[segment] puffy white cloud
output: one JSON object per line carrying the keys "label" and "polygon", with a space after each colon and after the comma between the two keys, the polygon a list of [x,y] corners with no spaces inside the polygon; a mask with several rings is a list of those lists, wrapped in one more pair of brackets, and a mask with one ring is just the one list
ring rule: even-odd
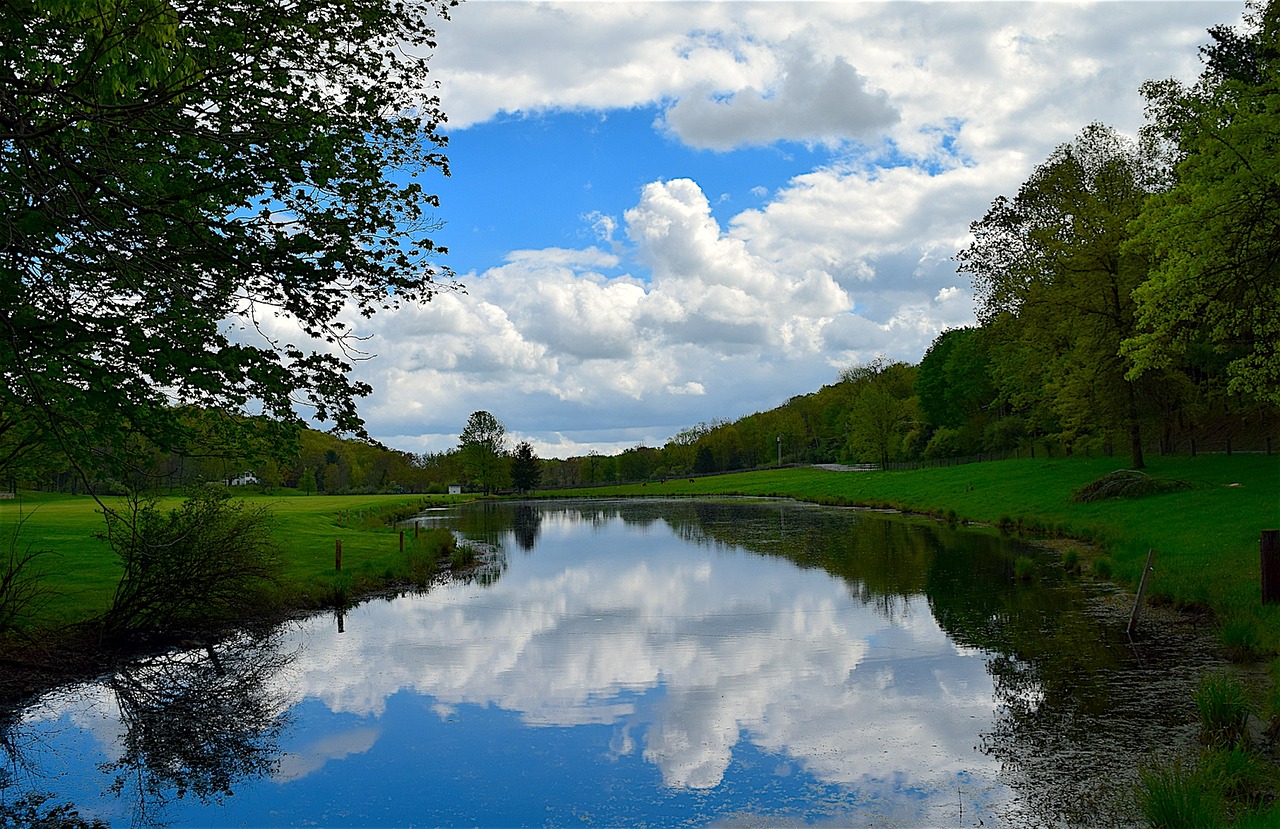
{"label": "puffy white cloud", "polygon": [[1138,86],[1147,78],[1194,76],[1205,27],[1237,16],[1238,5],[1218,3],[577,3],[480,2],[463,5],[443,24],[432,65],[455,131],[506,114],[648,107],[670,139],[723,153],[739,146],[790,141],[825,147],[827,160],[781,183],[745,188],[764,201],[734,214],[704,193],[696,168],[638,185],[625,201],[585,208],[575,235],[599,245],[578,250],[562,248],[568,232],[542,250],[518,251],[466,278],[468,294],[441,297],[424,309],[407,309],[372,320],[376,358],[357,369],[378,391],[362,410],[376,436],[404,435],[419,448],[447,448],[470,410],[488,408],[550,455],[662,441],[690,423],[768,408],[834,379],[833,368],[883,355],[915,361],[940,330],[973,322],[970,290],[951,258],[994,197],[1013,190],[1052,149],[1094,119],[1133,133],[1143,118]]}
{"label": "puffy white cloud", "polygon": [[899,118],[884,93],[867,90],[866,81],[842,55],[822,61],[802,46],[785,56],[775,85],[763,90],[748,88],[726,92],[712,87],[682,97],[666,111],[663,121],[665,128],[692,146],[722,150],[750,144],[769,144],[782,139],[833,144],[874,134],[896,122]]}

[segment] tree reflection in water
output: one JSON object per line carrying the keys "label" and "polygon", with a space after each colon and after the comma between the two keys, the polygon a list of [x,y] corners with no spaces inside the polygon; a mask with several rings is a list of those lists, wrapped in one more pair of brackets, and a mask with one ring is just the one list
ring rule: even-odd
{"label": "tree reflection in water", "polygon": [[[124,664],[104,683],[117,705],[122,731],[116,760],[102,764],[101,770],[113,779],[108,791],[131,802],[133,826],[161,826],[166,805],[174,798],[194,797],[206,803],[221,802],[242,782],[272,773],[279,761],[278,739],[288,723],[289,700],[272,680],[294,657],[281,651],[276,632],[242,633],[216,645],[150,657]],[[48,806],[48,797],[34,790],[0,801],[0,827],[25,826],[38,819],[41,825],[78,827],[96,825],[79,818],[72,804]],[[15,721],[6,728],[0,743],[8,756],[9,767],[0,778],[0,795],[16,784],[23,753]]]}
{"label": "tree reflection in water", "polygon": [[280,652],[276,637],[242,634],[229,643],[133,662],[119,669],[108,683],[116,698],[124,731],[121,757],[103,769],[116,776],[111,790],[122,797],[132,790],[138,819],[148,824],[170,797],[194,796],[208,803],[231,795],[236,781],[270,774],[279,762],[277,740],[287,721],[288,700],[281,692],[271,690],[271,678],[287,665],[292,655]]}

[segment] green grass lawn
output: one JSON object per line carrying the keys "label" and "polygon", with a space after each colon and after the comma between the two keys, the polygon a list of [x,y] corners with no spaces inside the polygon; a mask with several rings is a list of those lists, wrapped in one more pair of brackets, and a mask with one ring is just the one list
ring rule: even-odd
{"label": "green grass lawn", "polygon": [[1150,595],[1182,605],[1207,607],[1218,615],[1227,638],[1270,654],[1280,653],[1280,605],[1261,605],[1259,540],[1262,529],[1280,529],[1280,457],[1259,455],[1149,457],[1147,473],[1155,477],[1187,482],[1190,488],[1164,494],[1091,503],[1071,503],[1073,491],[1123,466],[1122,460],[1102,458],[1023,459],[897,472],[837,472],[808,468],[779,469],[634,485],[539,493],[553,495],[746,495],[781,496],[819,503],[887,507],[942,516],[953,510],[958,520],[995,525],[1003,519],[1020,524],[1028,535],[1057,535],[1089,540],[1099,545],[1092,558],[1110,557],[1116,580],[1133,586],[1140,575],[1149,547],[1157,551]]}
{"label": "green grass lawn", "polygon": [[[400,553],[398,531],[386,525],[387,515],[410,514],[425,506],[461,500],[457,497],[385,495],[357,496],[305,496],[276,494],[245,496],[249,502],[266,506],[273,515],[275,538],[282,552],[281,593],[285,599],[305,606],[326,601],[339,584],[344,591],[370,586],[401,571],[405,556]],[[52,594],[29,625],[49,627],[88,620],[109,607],[121,567],[107,543],[95,536],[106,527],[99,505],[90,497],[23,492],[20,499],[0,501],[0,552],[7,553],[15,537],[19,553],[28,549],[50,551],[38,560]],[[342,540],[343,576],[334,573],[336,540]],[[419,552],[411,530],[406,533],[406,553]],[[177,506],[181,499],[174,497],[161,500],[161,507]],[[120,499],[103,499],[114,509],[123,505]]]}

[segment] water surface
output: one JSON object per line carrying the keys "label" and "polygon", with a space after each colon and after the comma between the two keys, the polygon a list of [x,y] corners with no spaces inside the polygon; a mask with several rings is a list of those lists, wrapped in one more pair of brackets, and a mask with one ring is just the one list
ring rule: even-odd
{"label": "water surface", "polygon": [[[61,689],[13,718],[3,737],[11,761],[0,775],[0,795],[11,812],[32,793],[118,826],[766,826],[820,824],[846,826],[1123,826],[1135,823],[1130,790],[1139,761],[1184,750],[1194,741],[1190,696],[1199,672],[1215,662],[1209,641],[1183,622],[1149,618],[1136,644],[1122,634],[1129,608],[1121,598],[1064,576],[1050,556],[1007,539],[894,516],[781,502],[685,500],[476,505],[423,515],[487,546],[489,563],[470,579],[285,625],[279,630],[131,665],[100,682]],[[1028,584],[1013,579],[1013,561],[1020,555],[1038,556],[1038,576]]]}

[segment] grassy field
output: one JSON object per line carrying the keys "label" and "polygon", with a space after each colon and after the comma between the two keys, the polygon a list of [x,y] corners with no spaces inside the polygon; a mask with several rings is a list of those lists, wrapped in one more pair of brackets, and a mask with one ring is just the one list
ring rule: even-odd
{"label": "grassy field", "polygon": [[1227,644],[1247,647],[1267,656],[1280,653],[1280,605],[1261,605],[1259,537],[1262,529],[1280,529],[1280,457],[1259,455],[1150,457],[1147,472],[1154,477],[1185,482],[1191,486],[1171,493],[1091,503],[1071,503],[1073,491],[1124,465],[1118,459],[1094,458],[1023,459],[898,472],[839,472],[808,468],[790,468],[634,485],[539,493],[545,495],[754,495],[790,497],[818,503],[888,507],[992,525],[1004,524],[1029,535],[1063,536],[1091,541],[1097,548],[1081,550],[1095,562],[1104,557],[1119,582],[1135,585],[1149,549],[1157,551],[1150,595],[1181,605],[1208,608],[1218,615]]}
{"label": "grassy field", "polygon": [[[1119,582],[1135,584],[1149,548],[1157,550],[1151,595],[1179,604],[1208,608],[1219,616],[1226,643],[1273,655],[1280,652],[1280,607],[1260,604],[1259,531],[1280,528],[1280,457],[1256,455],[1152,457],[1147,471],[1154,477],[1183,481],[1190,487],[1167,494],[1091,503],[1071,503],[1072,492],[1121,466],[1115,459],[1099,458],[1024,459],[902,472],[839,472],[810,468],[787,468],[626,486],[540,492],[545,496],[672,496],[727,495],[783,496],[819,503],[889,507],[1007,528],[1029,535],[1065,536],[1094,542],[1096,549],[1081,548],[1096,563],[1103,557]],[[314,592],[387,576],[402,562],[396,531],[386,526],[387,515],[451,501],[449,497],[252,495],[247,499],[270,508],[284,559],[283,586],[306,605]],[[20,500],[0,501],[0,540],[10,541],[18,524],[17,547],[52,551],[42,562],[56,593],[36,622],[46,626],[82,620],[102,611],[110,601],[119,566],[106,543],[94,536],[104,528],[98,505],[90,498],[24,492]],[[343,579],[334,579],[334,541],[343,540]]]}
{"label": "grassy field", "polygon": [[[282,558],[281,599],[305,607],[332,601],[334,592],[355,593],[401,571],[407,557],[427,553],[408,531],[405,540],[407,556],[400,553],[398,531],[386,525],[388,517],[411,514],[424,507],[461,499],[444,496],[333,496],[249,495],[245,500],[269,508]],[[26,492],[19,499],[0,501],[0,552],[7,553],[15,538],[18,550],[48,550],[38,561],[52,593],[38,616],[28,621],[32,627],[51,627],[87,620],[104,611],[110,604],[121,567],[107,543],[96,536],[105,528],[100,506],[91,498]],[[340,577],[334,573],[336,540],[342,540],[343,571]],[[180,498],[161,499],[161,508],[178,505]],[[121,509],[123,502],[106,498],[106,505]]]}

